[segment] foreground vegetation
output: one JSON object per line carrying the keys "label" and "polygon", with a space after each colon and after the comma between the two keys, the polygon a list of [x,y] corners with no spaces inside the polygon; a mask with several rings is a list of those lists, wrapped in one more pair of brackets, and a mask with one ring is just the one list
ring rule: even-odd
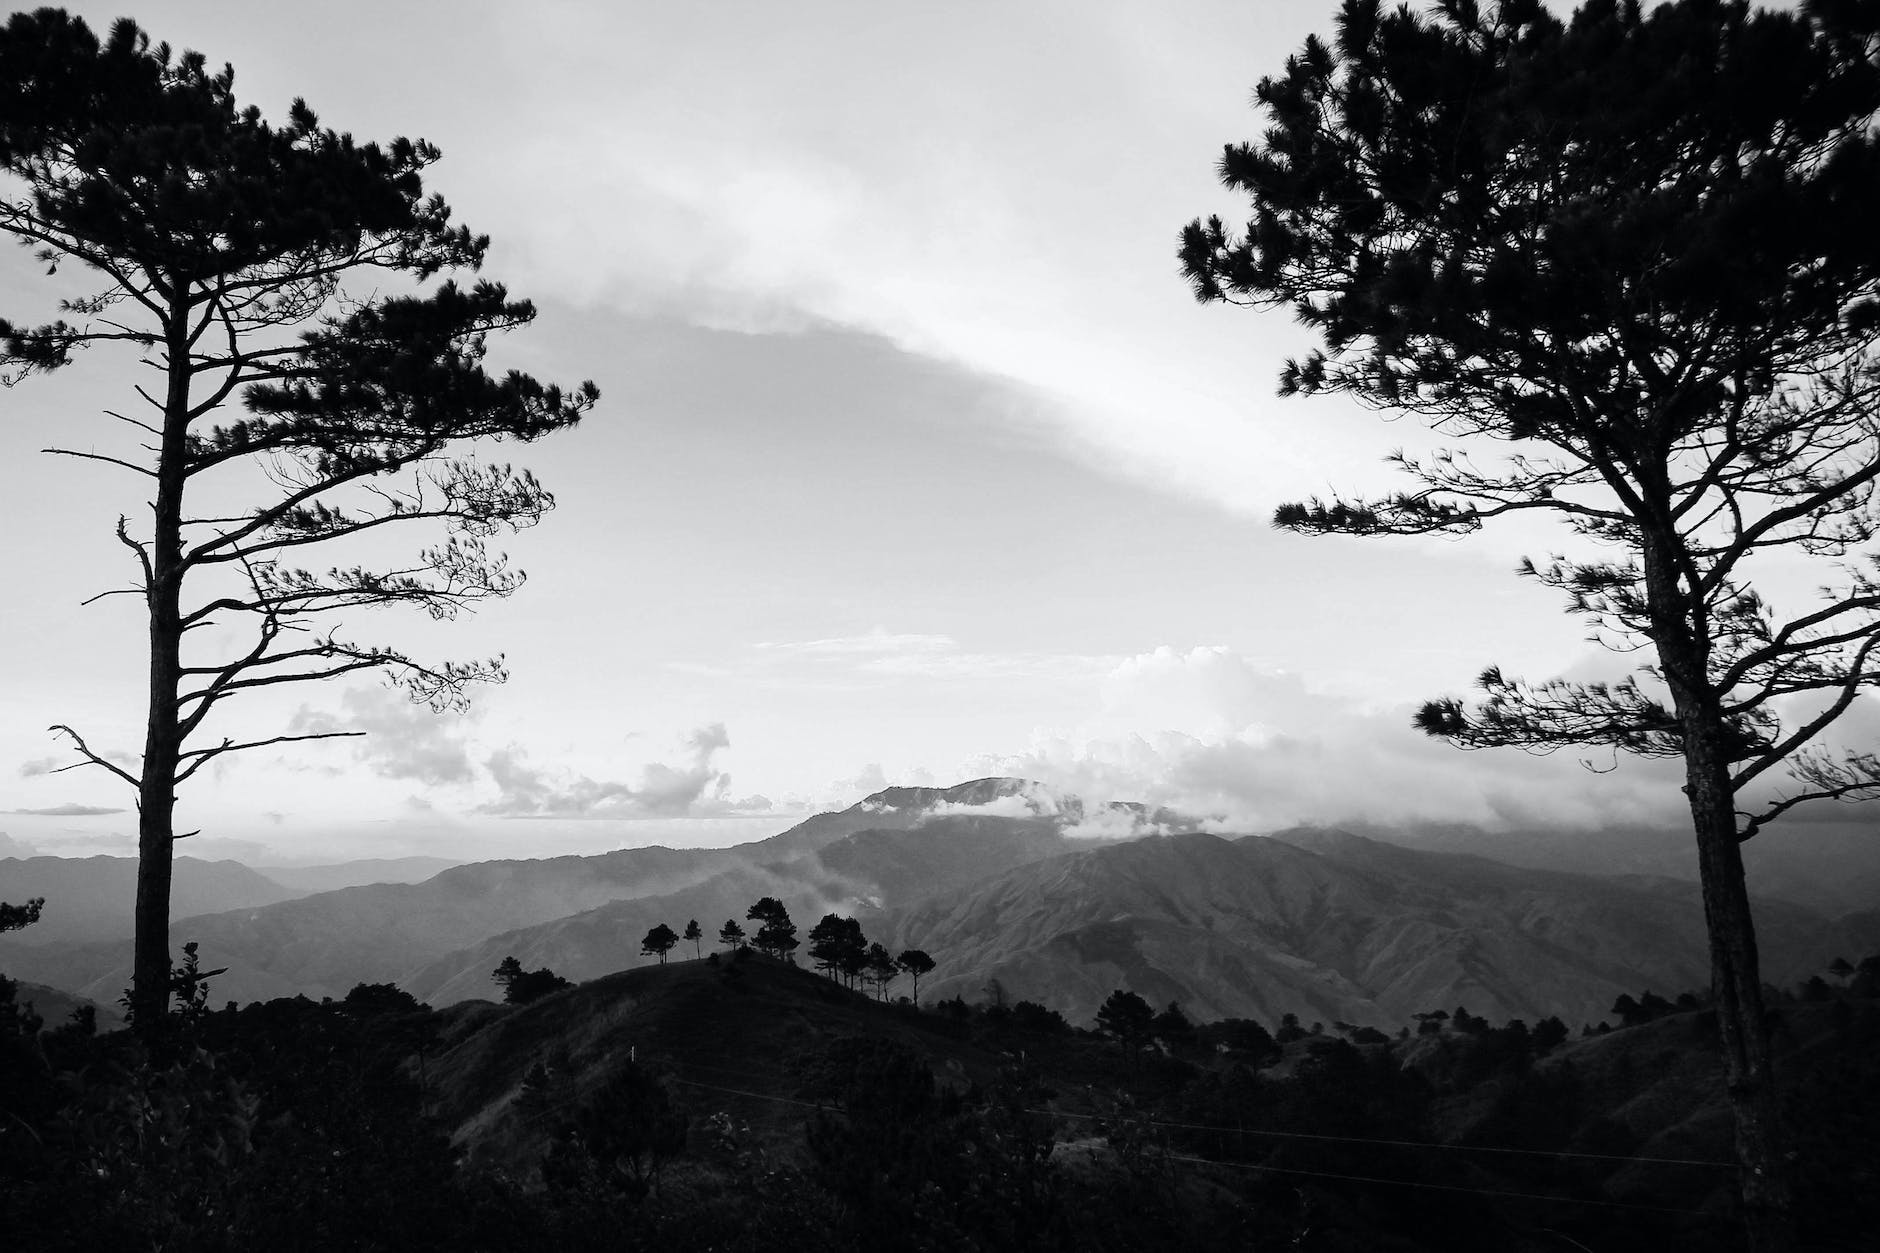
{"label": "foreground vegetation", "polygon": [[[1142,1018],[1122,992],[1089,1031],[1032,1002],[891,1004],[747,949],[633,970],[508,1006],[475,1002],[435,1011],[391,985],[360,985],[341,1001],[284,1000],[211,1011],[207,983],[189,961],[175,973],[178,1005],[158,1046],[78,1020],[49,1029],[0,986],[0,1173],[18,1183],[0,1198],[0,1223],[30,1249],[661,1249],[1064,1248],[1551,1249],[1563,1235],[1601,1249],[1734,1244],[1728,1109],[1713,1097],[1718,1060],[1714,1014],[1648,993],[1620,1000],[1632,1025],[1577,1032],[1433,1011],[1395,1036],[1346,1024],[1190,1023],[1176,1006]],[[1785,998],[1774,1033],[1792,1064],[1785,1100],[1800,1130],[1805,1230],[1813,1248],[1851,1247],[1880,1215],[1875,1188],[1861,1186],[1864,1134],[1880,1116],[1880,959],[1867,959]]]}

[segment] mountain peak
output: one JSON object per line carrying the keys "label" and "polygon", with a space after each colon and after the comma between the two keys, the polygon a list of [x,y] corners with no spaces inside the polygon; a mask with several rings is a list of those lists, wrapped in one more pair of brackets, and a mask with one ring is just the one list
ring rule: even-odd
{"label": "mountain peak", "polygon": [[946,788],[901,786],[885,788],[866,797],[853,808],[866,812],[916,812],[930,810],[937,806],[982,807],[1007,797],[1050,796],[1050,790],[1043,784],[1021,778],[995,776],[972,780]]}

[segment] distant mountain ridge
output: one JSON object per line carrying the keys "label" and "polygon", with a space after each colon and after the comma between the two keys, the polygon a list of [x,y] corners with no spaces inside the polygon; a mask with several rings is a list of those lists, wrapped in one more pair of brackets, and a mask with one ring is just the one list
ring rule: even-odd
{"label": "distant mountain ridge", "polygon": [[[803,933],[825,912],[857,916],[872,939],[929,951],[941,964],[922,984],[923,997],[1003,995],[1040,1001],[1084,1023],[1111,989],[1128,986],[1160,1006],[1176,999],[1200,1017],[1281,1015],[1395,1026],[1419,1010],[1462,1003],[1489,1017],[1601,1016],[1619,991],[1702,987],[1708,977],[1699,898],[1689,882],[1515,868],[1483,857],[1415,850],[1336,830],[1297,829],[1283,838],[1177,834],[1117,842],[1076,838],[1079,829],[1169,830],[1180,816],[1127,803],[1092,806],[1018,778],[983,778],[948,788],[890,788],[761,840],[727,849],[630,848],[600,855],[455,865],[419,882],[364,885],[178,919],[173,941],[198,940],[205,965],[229,967],[213,995],[248,1001],[282,995],[341,996],[356,982],[395,982],[436,1005],[495,996],[489,973],[507,955],[581,981],[644,963],[639,941],[653,926],[698,920],[708,938],[765,894],[783,900]],[[1771,979],[1802,978],[1836,954],[1880,948],[1880,912],[1831,919],[1785,902],[1762,902],[1758,915]],[[24,943],[0,939],[0,970],[109,1003],[129,980],[129,947],[124,941]]]}
{"label": "distant mountain ridge", "polygon": [[[35,945],[62,941],[84,943],[130,937],[136,890],[137,858],[98,855],[84,858],[52,857],[0,858],[0,900],[16,901],[44,896],[47,903],[38,924],[10,939]],[[269,905],[293,899],[303,893],[232,860],[209,861],[181,855],[173,862],[172,907],[175,916]]]}
{"label": "distant mountain ridge", "polygon": [[[1271,837],[1173,836],[1100,847],[1045,860],[893,913],[892,946],[924,948],[940,962],[922,990],[983,1000],[994,980],[1006,998],[1035,1000],[1086,1022],[1110,990],[1124,986],[1159,1005],[1176,1000],[1202,1018],[1249,1016],[1272,1022],[1282,1013],[1395,1028],[1417,1011],[1463,1004],[1498,1021],[1558,1014],[1578,1022],[1599,1020],[1620,991],[1705,987],[1709,972],[1700,900],[1693,886],[1669,879],[1612,879],[1509,867],[1479,857],[1418,852],[1339,832],[1322,832],[1308,849]],[[1831,945],[1880,941],[1872,917],[1849,935],[1816,913],[1781,902],[1762,901],[1758,920],[1769,976],[1780,981],[1815,972],[1833,956]]]}

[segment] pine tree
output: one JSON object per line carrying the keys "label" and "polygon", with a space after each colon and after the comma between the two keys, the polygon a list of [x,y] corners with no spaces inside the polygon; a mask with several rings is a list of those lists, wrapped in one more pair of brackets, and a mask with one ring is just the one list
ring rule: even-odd
{"label": "pine tree", "polygon": [[[114,534],[132,557],[129,583],[100,594],[137,596],[147,612],[148,709],[140,764],[129,767],[62,725],[79,761],[114,775],[138,793],[139,845],[132,1002],[140,1030],[161,1029],[171,968],[168,935],[176,789],[206,766],[234,752],[356,732],[231,733],[191,746],[229,699],[265,687],[381,670],[433,708],[461,703],[467,684],[504,678],[502,659],[433,663],[336,635],[334,617],[357,608],[406,604],[439,619],[518,588],[523,576],[483,546],[489,535],[535,524],[555,502],[529,472],[445,455],[463,440],[536,438],[574,424],[597,399],[591,383],[566,394],[518,372],[495,378],[482,366],[488,336],[528,325],[535,311],[494,282],[421,284],[481,265],[489,240],[451,223],[447,205],[424,191],[423,172],[440,157],[433,145],[400,138],[381,148],[325,129],[302,100],[278,128],[235,101],[232,69],[211,72],[200,53],[171,54],[126,18],[101,42],[83,22],[53,8],[12,15],[0,34],[0,227],[53,269],[70,264],[98,281],[92,295],[63,302],[59,319],[33,327],[0,320],[0,382],[66,367],[82,349],[111,343],[131,351],[158,376],[138,392],[147,408],[116,414],[130,430],[127,450],[86,437],[51,452],[136,475],[151,511],[145,523],[119,517]],[[314,545],[415,523],[443,539],[389,568],[299,566]],[[272,498],[230,516],[223,484],[246,468],[275,489]]]}
{"label": "pine tree", "polygon": [[695,948],[695,959],[702,957],[702,931],[696,919],[689,920],[683,933],[684,940],[694,943]]}
{"label": "pine tree", "polygon": [[897,966],[913,978],[913,991],[912,998],[915,1005],[919,1005],[918,986],[919,979],[934,970],[936,963],[926,952],[918,949],[910,949],[902,952],[896,959]]}
{"label": "pine tree", "polygon": [[866,979],[874,986],[877,1000],[885,1000],[887,987],[899,973],[894,957],[885,947],[878,943],[869,943],[866,948],[863,964]]}
{"label": "pine tree", "polygon": [[680,937],[666,923],[659,923],[651,929],[643,939],[641,951],[642,955],[655,955],[661,965],[665,964],[667,954],[679,941]]}
{"label": "pine tree", "polygon": [[[1184,231],[1181,262],[1200,299],[1289,307],[1324,343],[1282,374],[1281,393],[1342,393],[1375,408],[1415,414],[1479,449],[1393,457],[1411,486],[1381,499],[1320,499],[1279,507],[1275,523],[1296,532],[1365,535],[1464,534],[1511,515],[1555,516],[1573,536],[1573,553],[1522,565],[1522,573],[1560,591],[1602,644],[1644,652],[1642,673],[1618,683],[1527,682],[1485,669],[1482,701],[1433,700],[1417,716],[1420,729],[1468,748],[1603,749],[1680,761],[1710,928],[1712,976],[1753,1246],[1792,1248],[1792,1203],[1740,845],[1799,803],[1880,793],[1880,759],[1868,747],[1832,748],[1822,736],[1880,674],[1880,580],[1858,555],[1876,532],[1874,489],[1880,482],[1880,258],[1872,223],[1880,192],[1880,76],[1872,63],[1880,16],[1871,4],[1806,3],[1799,13],[1755,12],[1739,0],[1680,0],[1654,8],[1594,0],[1563,23],[1536,0],[1457,1],[1384,13],[1376,0],[1346,0],[1331,43],[1314,38],[1256,93],[1270,126],[1263,140],[1227,148],[1221,175],[1255,204],[1244,234],[1212,219]],[[1748,582],[1752,560],[1778,551],[1832,565],[1820,606],[1784,618]],[[1771,793],[1780,766],[1794,786]]]}
{"label": "pine tree", "polygon": [[718,933],[719,943],[729,950],[736,951],[743,948],[745,944],[745,931],[735,919],[728,919]]}

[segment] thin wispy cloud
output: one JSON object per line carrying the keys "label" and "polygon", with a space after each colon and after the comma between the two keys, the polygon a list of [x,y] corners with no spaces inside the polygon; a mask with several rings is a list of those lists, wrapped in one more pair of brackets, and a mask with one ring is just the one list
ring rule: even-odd
{"label": "thin wispy cloud", "polygon": [[108,807],[70,803],[65,803],[48,807],[30,808],[20,808],[0,811],[0,813],[24,816],[53,817],[88,817],[121,814],[129,811],[120,807]]}

